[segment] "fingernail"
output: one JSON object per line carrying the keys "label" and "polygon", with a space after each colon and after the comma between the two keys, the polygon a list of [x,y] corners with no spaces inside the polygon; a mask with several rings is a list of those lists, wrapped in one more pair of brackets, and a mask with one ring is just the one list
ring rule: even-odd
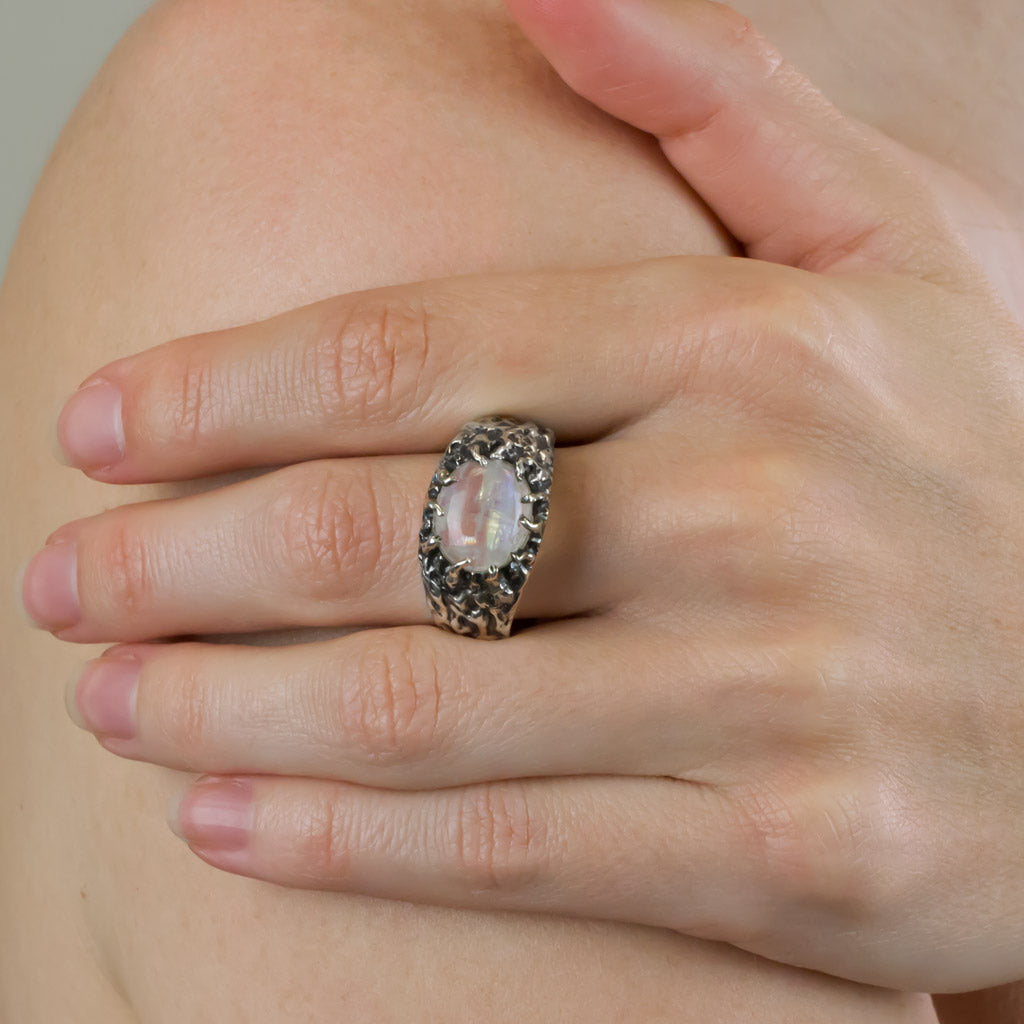
{"label": "fingernail", "polygon": [[57,430],[58,443],[67,460],[72,466],[82,469],[98,469],[114,465],[124,457],[125,443],[122,415],[122,398],[120,390],[111,382],[99,381],[83,387],[68,399],[58,417]]}
{"label": "fingernail", "polygon": [[179,799],[173,803],[168,816],[168,822],[173,831],[190,844],[212,851],[237,851],[247,847],[254,820],[253,786],[247,779],[204,778],[190,786]]}
{"label": "fingernail", "polygon": [[80,617],[77,582],[77,547],[75,543],[59,542],[43,548],[29,563],[24,574],[21,591],[23,607],[37,626],[52,631],[71,626],[78,622]]}
{"label": "fingernail", "polygon": [[141,666],[139,661],[101,659],[89,663],[79,677],[70,683],[65,697],[69,713],[77,724],[99,736],[122,739],[132,739],[136,732],[136,711],[138,684]]}

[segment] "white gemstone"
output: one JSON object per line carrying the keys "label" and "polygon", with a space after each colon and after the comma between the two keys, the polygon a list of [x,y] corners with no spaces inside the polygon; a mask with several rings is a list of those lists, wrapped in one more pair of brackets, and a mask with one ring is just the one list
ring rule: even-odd
{"label": "white gemstone", "polygon": [[444,511],[444,516],[434,515],[435,532],[440,539],[442,553],[453,563],[469,558],[468,569],[486,570],[491,566],[503,566],[528,537],[529,531],[519,523],[519,517],[529,511],[522,499],[529,492],[527,482],[517,479],[513,466],[501,459],[489,459],[485,467],[473,459],[462,463],[452,475],[453,482],[441,490],[436,502]]}

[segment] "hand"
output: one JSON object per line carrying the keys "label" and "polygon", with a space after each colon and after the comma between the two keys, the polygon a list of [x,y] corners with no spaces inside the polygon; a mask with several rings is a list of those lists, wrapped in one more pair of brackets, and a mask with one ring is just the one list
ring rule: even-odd
{"label": "hand", "polygon": [[[62,527],[28,568],[23,595],[33,617],[68,641],[125,641],[89,666],[73,691],[72,712],[115,754],[212,774],[186,791],[174,820],[193,850],[216,867],[281,883],[456,905],[598,916],[668,927],[860,981],[936,991],[981,987],[1019,976],[1024,962],[1022,650],[1024,331],[1014,322],[920,180],[836,111],[729,9],[708,3],[509,0],[515,15],[570,85],[612,113],[658,136],[667,155],[753,258],[678,257],[574,272],[472,276],[344,295],[256,324],[175,341],[101,369],[66,406],[59,425],[67,454],[95,478],[117,483],[184,478],[242,467],[298,463],[206,494],[120,508]],[[465,419],[498,410],[539,420],[558,436],[550,521],[516,621],[539,620],[493,645],[428,627],[415,549],[422,504],[440,450]],[[339,639],[273,649],[200,643],[142,644],[155,637],[325,625],[374,627]]]}

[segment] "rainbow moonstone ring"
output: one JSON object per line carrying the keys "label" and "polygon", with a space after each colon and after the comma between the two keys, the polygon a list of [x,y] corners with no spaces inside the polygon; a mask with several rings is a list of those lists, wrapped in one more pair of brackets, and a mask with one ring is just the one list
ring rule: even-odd
{"label": "rainbow moonstone ring", "polygon": [[465,424],[449,444],[430,483],[419,536],[419,557],[425,589],[434,624],[453,632],[482,639],[500,639],[509,636],[514,611],[537,554],[548,515],[554,451],[554,432],[535,423],[493,414]]}

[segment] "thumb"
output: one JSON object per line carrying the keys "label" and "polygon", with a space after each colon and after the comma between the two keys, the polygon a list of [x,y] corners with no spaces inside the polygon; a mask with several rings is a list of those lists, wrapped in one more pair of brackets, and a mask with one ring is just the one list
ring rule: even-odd
{"label": "thumb", "polygon": [[960,239],[921,178],[888,147],[880,147],[878,134],[843,115],[736,12],[711,0],[505,0],[513,16],[570,87],[616,117],[659,137],[664,153],[753,257],[819,271],[892,268],[944,283],[976,279],[977,272]]}

